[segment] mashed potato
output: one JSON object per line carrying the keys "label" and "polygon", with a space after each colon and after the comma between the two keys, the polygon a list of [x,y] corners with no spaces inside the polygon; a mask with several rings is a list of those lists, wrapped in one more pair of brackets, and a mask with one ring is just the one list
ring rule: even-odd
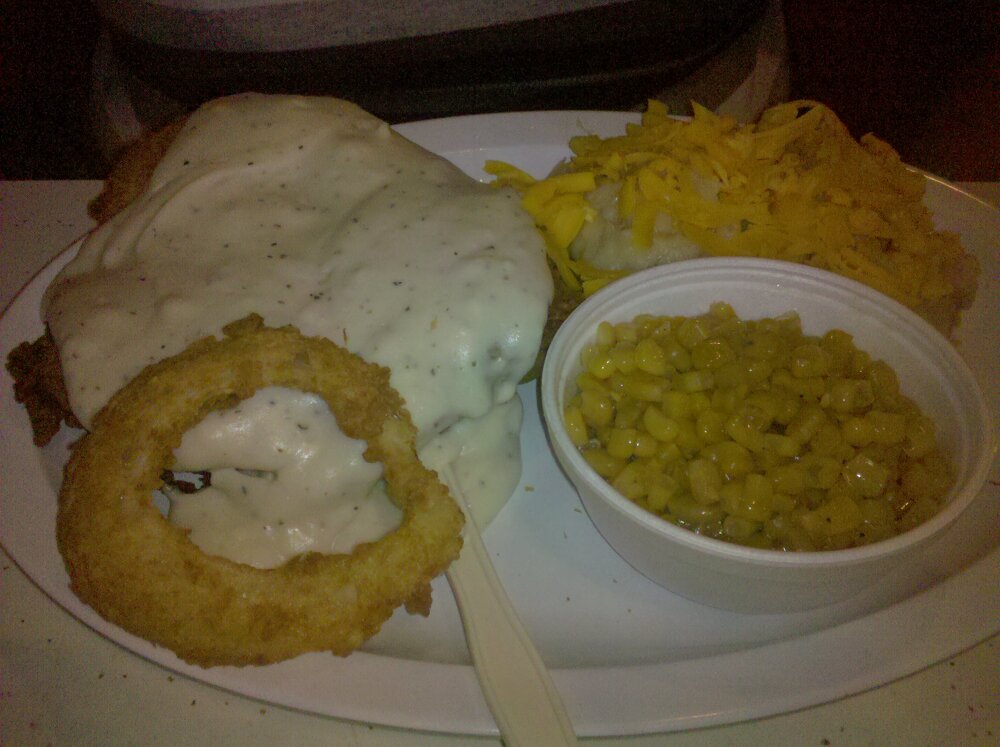
{"label": "mashed potato", "polygon": [[830,270],[867,284],[909,306],[947,334],[958,322],[960,311],[972,302],[979,268],[973,256],[964,252],[956,236],[936,231],[923,201],[925,177],[905,167],[889,145],[869,134],[856,142],[831,110],[816,102],[796,101],[767,110],[757,124],[743,125],[697,106],[691,122],[670,118],[662,104],[651,102],[640,124],[629,125],[625,135],[617,137],[580,136],[569,141],[574,156],[547,179],[538,180],[506,164],[491,162],[487,167],[500,184],[514,184],[522,193],[522,203],[545,235],[551,257],[568,287],[590,293],[616,277],[641,268],[700,255],[756,256],[798,262]]}

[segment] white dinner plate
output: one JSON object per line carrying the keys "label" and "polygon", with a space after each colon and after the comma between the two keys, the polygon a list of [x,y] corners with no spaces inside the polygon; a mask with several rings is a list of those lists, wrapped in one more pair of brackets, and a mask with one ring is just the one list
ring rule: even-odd
{"label": "white dinner plate", "polygon": [[[521,485],[485,534],[485,542],[507,590],[553,675],[579,736],[605,736],[677,730],[776,714],[849,695],[913,672],[977,643],[1000,629],[1000,507],[997,466],[971,510],[916,565],[899,569],[877,588],[839,605],[795,615],[743,615],[706,608],[671,594],[634,572],[601,539],[551,456],[539,416],[534,385],[520,387],[526,416],[522,439],[525,464]],[[344,659],[316,653],[267,667],[200,669],[104,621],[72,595],[55,540],[56,493],[70,435],[66,430],[44,450],[33,447],[27,417],[13,398],[10,377],[3,370],[0,387],[0,540],[17,563],[52,599],[101,634],[144,657],[185,675],[264,701],[316,713],[387,725],[454,733],[497,733],[468,659],[457,610],[444,579],[435,582],[433,611],[427,619],[398,613],[364,649]],[[616,134],[633,115],[595,112],[548,112],[476,116],[403,125],[397,130],[481,179],[485,159],[503,159],[541,176],[567,154],[567,138],[580,133]],[[977,301],[961,325],[958,345],[982,383],[995,414],[1000,413],[1000,332],[995,321],[1000,318],[1000,216],[995,209],[929,176],[927,201],[940,227],[958,232],[984,265]],[[0,321],[0,354],[42,332],[38,311],[41,294],[70,252],[41,272],[17,297]]]}

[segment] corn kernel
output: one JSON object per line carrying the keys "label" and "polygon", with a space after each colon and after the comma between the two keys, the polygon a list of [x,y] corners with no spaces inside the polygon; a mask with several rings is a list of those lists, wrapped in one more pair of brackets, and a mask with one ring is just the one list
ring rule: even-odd
{"label": "corn kernel", "polygon": [[724,506],[730,514],[754,521],[764,521],[773,513],[774,495],[771,481],[764,476],[757,473],[752,473],[747,475],[742,483],[739,493],[733,491],[726,494],[727,502]]}
{"label": "corn kernel", "polygon": [[612,479],[625,467],[626,463],[623,459],[616,458],[610,455],[606,450],[598,448],[587,449],[582,452],[585,459],[592,468],[602,477],[606,479]]}
{"label": "corn kernel", "polygon": [[763,434],[751,421],[740,415],[733,415],[726,422],[724,427],[726,433],[732,440],[753,452],[763,451],[764,446]]}
{"label": "corn kernel", "polygon": [[658,402],[662,400],[666,382],[661,378],[640,370],[632,372],[625,377],[625,393],[634,399],[649,402]]}
{"label": "corn kernel", "polygon": [[799,453],[802,445],[796,440],[788,436],[774,433],[765,433],[763,437],[764,439],[764,449],[773,453],[780,457],[789,458],[796,457]]}
{"label": "corn kernel", "polygon": [[665,413],[672,418],[680,420],[693,417],[693,400],[690,394],[673,389],[664,393],[663,400],[663,408]]}
{"label": "corn kernel", "polygon": [[699,341],[691,349],[691,361],[695,369],[702,370],[712,370],[735,359],[736,354],[732,347],[726,340],[713,337]]}
{"label": "corn kernel", "polygon": [[754,460],[750,451],[744,447],[732,441],[727,440],[710,444],[700,452],[701,456],[710,460],[719,468],[727,480],[731,480],[743,477],[754,469]]}
{"label": "corn kernel", "polygon": [[752,359],[762,359],[767,360],[774,359],[779,353],[782,347],[781,341],[778,335],[772,332],[767,332],[758,327],[758,331],[751,340],[746,350],[747,355]]}
{"label": "corn kernel", "polygon": [[790,392],[817,402],[822,398],[826,391],[826,383],[824,379],[818,376],[810,377],[796,377],[785,371],[785,377],[779,384]]}
{"label": "corn kernel", "polygon": [[685,457],[690,458],[697,454],[705,445],[698,435],[692,421],[680,421],[678,435],[675,442]]}
{"label": "corn kernel", "polygon": [[634,455],[635,443],[639,432],[631,428],[615,428],[611,433],[607,446],[607,451],[609,455],[615,458],[623,460],[628,460]]}
{"label": "corn kernel", "polygon": [[609,347],[615,344],[616,340],[616,336],[614,326],[610,323],[606,321],[602,321],[598,326],[596,333],[596,345]]}
{"label": "corn kernel", "polygon": [[869,445],[874,439],[874,427],[871,422],[862,417],[851,417],[844,421],[841,427],[843,439],[848,444],[856,447]]}
{"label": "corn kernel", "polygon": [[608,379],[616,370],[613,357],[610,350],[598,350],[597,352],[585,362],[586,370],[595,377],[599,379]]}
{"label": "corn kernel", "polygon": [[709,444],[726,440],[726,433],[725,426],[729,416],[724,412],[712,409],[708,409],[698,414],[695,423],[696,433],[703,442]]}
{"label": "corn kernel", "polygon": [[848,361],[847,368],[847,376],[851,378],[857,378],[864,377],[871,362],[871,357],[866,352],[859,350],[855,350]]}
{"label": "corn kernel", "polygon": [[687,469],[687,474],[690,484],[692,497],[700,503],[707,504],[718,502],[720,498],[720,491],[722,487],[722,476],[717,467],[709,460],[698,458],[689,462]]}
{"label": "corn kernel", "polygon": [[692,365],[690,352],[680,344],[674,336],[660,343],[663,349],[666,360],[675,370],[682,372],[690,370]]}
{"label": "corn kernel", "polygon": [[843,466],[842,474],[847,483],[861,495],[868,498],[873,498],[881,494],[885,489],[889,476],[889,470],[869,457],[863,454],[857,454]]}
{"label": "corn kernel", "polygon": [[589,442],[589,435],[580,407],[566,407],[564,414],[564,420],[568,435],[575,446],[580,447]]}
{"label": "corn kernel", "polygon": [[878,410],[867,413],[865,417],[872,425],[872,441],[878,444],[893,444],[902,443],[906,437],[906,417],[901,414]]}
{"label": "corn kernel", "polygon": [[874,395],[870,381],[865,380],[840,378],[833,381],[822,399],[823,406],[828,407],[837,413],[849,413],[858,411],[868,407],[874,402]]}
{"label": "corn kernel", "polygon": [[649,433],[640,430],[637,434],[634,449],[634,457],[639,458],[648,459],[656,456],[660,448],[660,442]]}
{"label": "corn kernel", "polygon": [[641,420],[644,408],[642,403],[627,396],[623,396],[618,399],[616,407],[616,413],[613,423],[615,427],[620,429],[637,427]]}
{"label": "corn kernel", "polygon": [[581,395],[581,402],[580,411],[586,423],[594,427],[601,427],[610,425],[614,419],[615,409],[611,398],[606,394],[590,390],[582,390]]}
{"label": "corn kernel", "polygon": [[809,404],[801,407],[785,429],[785,434],[802,443],[808,442],[827,421],[827,416],[818,405]]}
{"label": "corn kernel", "polygon": [[736,319],[736,313],[730,304],[717,301],[710,304],[709,309],[709,314],[714,318],[721,321],[728,320],[732,320]]}
{"label": "corn kernel", "polygon": [[700,342],[706,339],[709,335],[709,323],[706,319],[700,318],[688,318],[683,320],[677,328],[677,340],[684,348],[690,351]]}
{"label": "corn kernel", "polygon": [[861,511],[856,502],[846,495],[840,494],[833,496],[828,502],[816,509],[799,516],[799,523],[811,535],[815,537],[827,537],[852,531],[861,525],[863,518]]}
{"label": "corn kernel", "polygon": [[675,380],[675,388],[680,391],[688,393],[701,392],[710,389],[714,383],[714,377],[710,371],[694,370],[679,375]]}
{"label": "corn kernel", "polygon": [[720,506],[699,503],[691,496],[681,491],[677,491],[667,499],[667,506],[671,514],[681,521],[694,526],[722,520],[724,514]]}
{"label": "corn kernel", "polygon": [[667,507],[668,501],[674,494],[677,490],[677,483],[668,477],[649,487],[646,497],[647,503],[652,511],[659,513],[664,511]]}
{"label": "corn kernel", "polygon": [[758,390],[749,393],[745,398],[745,403],[756,407],[762,411],[772,422],[782,410],[784,398],[776,392],[768,390]]}
{"label": "corn kernel", "polygon": [[625,497],[634,502],[638,501],[644,497],[647,493],[640,469],[634,462],[625,466],[614,478],[611,483],[614,488]]}
{"label": "corn kernel", "polygon": [[797,508],[798,502],[794,496],[788,493],[784,493],[776,491],[772,493],[772,503],[774,511],[783,514],[789,514]]}
{"label": "corn kernel", "polygon": [[599,379],[588,372],[581,372],[576,379],[576,384],[579,389],[583,391],[588,390],[604,394],[608,393],[608,389],[604,382]]}
{"label": "corn kernel", "polygon": [[606,380],[607,389],[611,394],[613,398],[618,398],[624,395],[624,388],[625,382],[624,377],[620,371],[615,370]]}
{"label": "corn kernel", "polygon": [[732,389],[741,388],[745,391],[748,390],[751,384],[755,383],[747,373],[747,367],[743,361],[737,360],[725,362],[712,369],[715,377],[716,385],[721,388],[725,388]]}
{"label": "corn kernel", "polygon": [[802,378],[821,377],[826,375],[829,369],[830,361],[830,356],[820,345],[814,344],[799,345],[793,350],[790,365],[790,371],[793,377],[801,379]]}
{"label": "corn kernel", "polygon": [[808,443],[809,450],[814,454],[833,457],[839,457],[846,452],[840,426],[831,421],[826,421]]}
{"label": "corn kernel", "polygon": [[732,539],[745,541],[761,530],[762,524],[757,522],[733,515],[728,515],[723,522],[723,531],[726,536]]}
{"label": "corn kernel", "polygon": [[771,479],[774,490],[781,493],[796,495],[804,493],[809,482],[806,467],[798,463],[780,464],[767,470],[767,476]]}
{"label": "corn kernel", "polygon": [[836,458],[808,455],[799,459],[799,464],[805,468],[805,478],[807,488],[826,490],[832,488],[840,475],[842,464]]}
{"label": "corn kernel", "polygon": [[711,398],[708,393],[704,391],[690,393],[691,413],[695,418],[703,412],[711,408]]}
{"label": "corn kernel", "polygon": [[679,463],[685,458],[679,446],[675,443],[661,444],[655,458],[662,463],[670,465]]}
{"label": "corn kernel", "polygon": [[676,420],[668,416],[659,408],[655,406],[648,406],[643,413],[643,424],[647,431],[658,440],[665,443],[669,443],[676,439],[679,433],[680,429]]}
{"label": "corn kernel", "polygon": [[719,381],[719,370],[715,372],[717,387],[711,397],[711,409],[729,414],[733,413],[745,404],[747,393],[747,386],[726,386]]}
{"label": "corn kernel", "polygon": [[614,325],[614,328],[618,342],[633,343],[638,342],[638,325],[633,322],[621,322]]}
{"label": "corn kernel", "polygon": [[866,373],[877,399],[884,402],[893,403],[900,393],[898,378],[892,368],[882,361],[874,361],[868,367]]}
{"label": "corn kernel", "polygon": [[895,522],[894,512],[889,504],[883,501],[872,499],[862,499],[858,504],[862,514],[863,522],[872,530],[889,535],[892,535],[892,528]]}
{"label": "corn kernel", "polygon": [[663,349],[654,340],[647,337],[642,339],[636,344],[635,353],[636,365],[640,370],[653,376],[664,377],[668,370],[667,356]]}
{"label": "corn kernel", "polygon": [[635,370],[636,364],[634,349],[634,345],[626,342],[611,349],[611,361],[616,370],[624,374],[628,374]]}

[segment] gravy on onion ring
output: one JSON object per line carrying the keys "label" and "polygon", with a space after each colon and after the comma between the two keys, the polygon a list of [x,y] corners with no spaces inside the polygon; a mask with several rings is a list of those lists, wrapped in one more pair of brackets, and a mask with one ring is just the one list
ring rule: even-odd
{"label": "gravy on onion ring", "polygon": [[[315,650],[347,655],[375,633],[398,606],[426,614],[430,601],[430,582],[457,557],[462,545],[463,514],[435,473],[422,465],[415,451],[416,430],[400,396],[389,384],[389,370],[367,362],[323,337],[304,337],[294,327],[268,328],[257,315],[227,325],[223,339],[204,338],[179,354],[147,367],[109,401],[95,418],[92,430],[74,446],[59,497],[57,539],[76,594],[106,619],[201,666],[266,664]],[[316,393],[329,405],[345,435],[366,441],[365,459],[382,463],[388,493],[404,513],[400,526],[375,542],[361,544],[349,554],[302,554],[273,569],[257,568],[203,552],[161,514],[152,498],[184,432],[210,411],[235,405],[265,386],[281,386]]]}

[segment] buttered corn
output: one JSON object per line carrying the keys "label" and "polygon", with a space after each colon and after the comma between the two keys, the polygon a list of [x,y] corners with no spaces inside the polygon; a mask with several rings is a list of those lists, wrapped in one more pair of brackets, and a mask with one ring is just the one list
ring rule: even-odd
{"label": "buttered corn", "polygon": [[582,371],[563,415],[570,437],[593,469],[627,498],[667,520],[706,535],[749,546],[786,550],[831,550],[867,544],[900,534],[936,513],[951,483],[950,466],[935,442],[934,425],[902,392],[894,369],[855,347],[849,334],[835,330],[818,337],[803,335],[797,314],[754,321],[739,320],[727,303],[715,303],[705,315],[690,318],[643,316],[621,324],[602,323],[581,356]]}

